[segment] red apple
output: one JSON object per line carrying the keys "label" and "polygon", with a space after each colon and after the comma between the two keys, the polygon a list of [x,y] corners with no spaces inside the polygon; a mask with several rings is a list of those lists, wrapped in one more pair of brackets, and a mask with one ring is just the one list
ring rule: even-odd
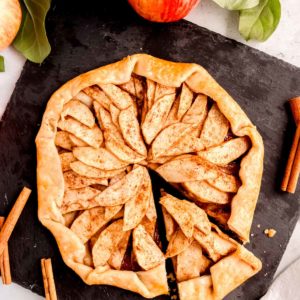
{"label": "red apple", "polygon": [[177,21],[183,18],[198,4],[200,0],[127,0],[133,8],[139,15],[148,20],[156,22],[172,22]]}

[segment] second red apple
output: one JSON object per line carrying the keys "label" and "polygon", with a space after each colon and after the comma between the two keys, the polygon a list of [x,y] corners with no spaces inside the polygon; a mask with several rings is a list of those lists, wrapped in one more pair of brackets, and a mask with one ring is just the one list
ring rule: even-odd
{"label": "second red apple", "polygon": [[200,0],[127,0],[130,4],[137,13],[144,18],[150,21],[159,22],[172,22],[177,21],[183,18],[198,4]]}

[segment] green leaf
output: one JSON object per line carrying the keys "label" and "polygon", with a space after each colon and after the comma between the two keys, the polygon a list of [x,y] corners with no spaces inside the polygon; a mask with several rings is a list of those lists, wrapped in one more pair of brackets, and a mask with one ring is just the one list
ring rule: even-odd
{"label": "green leaf", "polygon": [[5,70],[4,57],[0,55],[0,72],[4,72]]}
{"label": "green leaf", "polygon": [[247,40],[254,39],[260,41],[265,41],[270,37],[277,27],[279,23],[281,15],[281,5],[279,0],[261,0],[258,6],[254,8],[240,11],[240,15],[239,26],[239,30],[242,36]]}
{"label": "green leaf", "polygon": [[225,8],[229,10],[240,10],[252,8],[258,5],[259,4],[259,0],[212,0],[216,3],[223,8]]}
{"label": "green leaf", "polygon": [[45,58],[50,54],[51,48],[46,34],[45,23],[45,19],[51,3],[51,0],[23,0],[24,4],[22,8],[23,12],[22,24],[17,36],[14,41],[14,47],[19,51],[29,60],[36,63],[42,63]]}

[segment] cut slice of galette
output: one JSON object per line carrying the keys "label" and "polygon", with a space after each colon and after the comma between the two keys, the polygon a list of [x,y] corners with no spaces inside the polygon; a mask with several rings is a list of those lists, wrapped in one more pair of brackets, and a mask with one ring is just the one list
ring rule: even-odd
{"label": "cut slice of galette", "polygon": [[214,224],[210,222],[205,212],[198,206],[186,200],[181,200],[163,192],[160,201],[162,207],[166,230],[166,237],[168,241],[168,246],[166,252],[166,257],[171,258],[178,285],[178,292],[181,300],[213,300],[222,299],[229,293],[248,279],[260,271],[262,266],[260,260],[244,247],[224,233]]}
{"label": "cut slice of galette", "polygon": [[[171,227],[166,226],[170,241],[166,256],[175,260],[179,287],[190,281],[190,273],[199,275],[208,270],[205,266],[214,263],[210,270],[221,268],[220,262],[230,257],[230,252],[243,266],[241,256],[248,254],[244,248],[226,236],[214,225],[208,222],[207,215],[214,219],[219,225],[234,232],[243,241],[249,241],[249,234],[260,187],[263,164],[263,141],[256,129],[239,106],[215,81],[203,68],[195,64],[169,62],[144,54],[137,54],[110,65],[96,69],[72,79],[55,92],[49,100],[36,141],[37,156],[38,215],[40,220],[54,235],[64,261],[72,269],[88,284],[108,284],[138,293],[147,298],[169,293],[165,265],[165,256],[162,251],[155,202],[149,168],[156,172],[188,199],[166,209],[169,214],[164,217],[170,221]],[[226,294],[245,279],[221,290],[223,284],[217,285],[215,277],[200,277],[200,283],[213,288],[215,297]],[[229,252],[215,252],[211,245],[215,239],[218,247],[230,247]],[[185,211],[192,205],[195,209],[193,218]],[[203,239],[202,246],[198,247],[199,239]],[[191,265],[197,256],[201,259]],[[180,292],[181,297],[188,299],[184,293]],[[203,256],[201,251],[209,253]]]}

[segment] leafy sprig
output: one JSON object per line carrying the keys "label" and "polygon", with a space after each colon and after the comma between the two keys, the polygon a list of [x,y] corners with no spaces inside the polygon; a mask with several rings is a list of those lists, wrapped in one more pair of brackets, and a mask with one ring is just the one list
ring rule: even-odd
{"label": "leafy sprig", "polygon": [[277,27],[279,23],[281,15],[281,7],[280,0],[212,0],[220,6],[229,10],[239,10],[239,32],[247,41],[251,39],[261,41],[265,41],[270,37]]}
{"label": "leafy sprig", "polygon": [[36,63],[42,63],[49,54],[51,50],[51,47],[48,40],[45,27],[45,22],[46,16],[50,8],[51,0],[22,0],[21,7],[22,5],[22,22],[18,33],[13,43],[14,47],[20,52],[29,60]]}

